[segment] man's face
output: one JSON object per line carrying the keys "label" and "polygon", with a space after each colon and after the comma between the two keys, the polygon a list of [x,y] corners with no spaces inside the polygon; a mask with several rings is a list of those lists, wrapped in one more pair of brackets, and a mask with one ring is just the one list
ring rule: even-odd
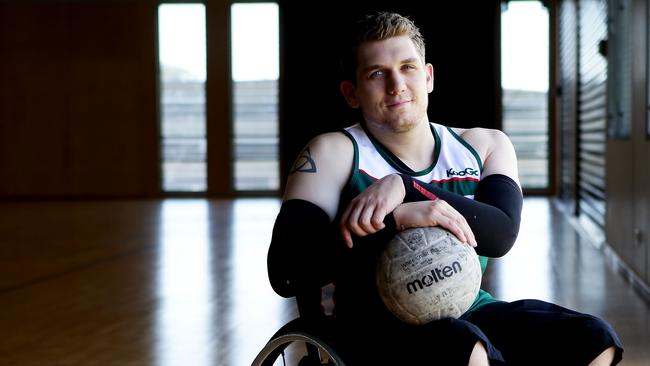
{"label": "man's face", "polygon": [[341,89],[351,107],[355,108],[360,107],[368,126],[388,130],[394,132],[402,132],[410,130],[418,123],[428,120],[426,112],[428,103],[428,95],[433,89],[433,70],[431,64],[424,64],[412,41],[407,36],[399,36],[380,41],[367,42],[361,45],[358,50],[357,85],[347,82],[342,82]]}

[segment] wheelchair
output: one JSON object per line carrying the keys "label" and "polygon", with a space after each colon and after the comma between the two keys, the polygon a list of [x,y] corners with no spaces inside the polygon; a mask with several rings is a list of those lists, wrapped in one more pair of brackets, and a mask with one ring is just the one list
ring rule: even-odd
{"label": "wheelchair", "polygon": [[298,362],[298,366],[326,365],[331,366],[344,366],[345,364],[341,356],[334,349],[336,345],[336,336],[337,328],[334,316],[326,314],[321,304],[321,294],[320,289],[316,289],[311,292],[299,294],[295,297],[298,307],[299,317],[290,321],[282,327],[273,335],[254,360],[251,366],[272,366],[278,359],[283,358],[283,365],[286,365],[285,352],[290,345],[302,350],[298,356],[302,356]]}

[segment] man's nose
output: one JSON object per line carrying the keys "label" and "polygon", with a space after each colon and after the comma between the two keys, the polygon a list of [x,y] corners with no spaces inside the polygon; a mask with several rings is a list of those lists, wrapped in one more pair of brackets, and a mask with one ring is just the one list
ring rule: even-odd
{"label": "man's nose", "polygon": [[403,76],[396,72],[392,72],[387,79],[387,86],[386,84],[388,94],[393,95],[397,95],[405,91],[405,86],[406,84]]}

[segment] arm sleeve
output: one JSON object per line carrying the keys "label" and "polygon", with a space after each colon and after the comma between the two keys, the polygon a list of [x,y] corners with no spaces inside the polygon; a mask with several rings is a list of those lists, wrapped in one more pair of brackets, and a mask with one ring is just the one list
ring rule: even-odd
{"label": "arm sleeve", "polygon": [[336,226],[331,223],[326,212],[316,205],[306,200],[295,199],[284,202],[276,219],[267,258],[267,266],[270,283],[275,292],[284,297],[295,297],[301,289],[320,287],[332,281],[333,277],[333,262],[341,249],[344,245]]}
{"label": "arm sleeve", "polygon": [[473,200],[457,194],[414,179],[409,176],[402,175],[406,191],[405,202],[410,202],[428,200],[439,198],[444,200],[457,210],[465,217],[475,236],[478,244],[476,250],[479,255],[490,257],[499,257],[505,255],[512,247],[517,237],[519,231],[523,198],[521,191],[516,183],[510,178],[504,175],[497,174],[486,177],[479,182]]}
{"label": "arm sleeve", "polygon": [[[294,199],[284,202],[276,219],[267,258],[267,266],[270,283],[275,292],[284,297],[292,297],[332,282],[345,259],[347,249],[337,225],[330,223],[328,215],[318,206],[306,200]],[[398,232],[392,212],[384,220],[386,227],[378,232],[367,237],[362,242],[373,240],[387,241]]]}

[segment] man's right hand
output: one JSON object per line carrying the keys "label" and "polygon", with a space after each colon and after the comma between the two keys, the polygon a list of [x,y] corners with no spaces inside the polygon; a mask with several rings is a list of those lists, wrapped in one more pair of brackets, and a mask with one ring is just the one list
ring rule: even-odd
{"label": "man's right hand", "polygon": [[405,193],[404,185],[401,177],[396,174],[386,176],[374,183],[351,201],[341,217],[340,222],[340,226],[341,232],[346,244],[350,249],[353,246],[352,233],[361,237],[374,233],[384,228],[385,224],[383,223],[385,216],[391,212],[404,201]]}

